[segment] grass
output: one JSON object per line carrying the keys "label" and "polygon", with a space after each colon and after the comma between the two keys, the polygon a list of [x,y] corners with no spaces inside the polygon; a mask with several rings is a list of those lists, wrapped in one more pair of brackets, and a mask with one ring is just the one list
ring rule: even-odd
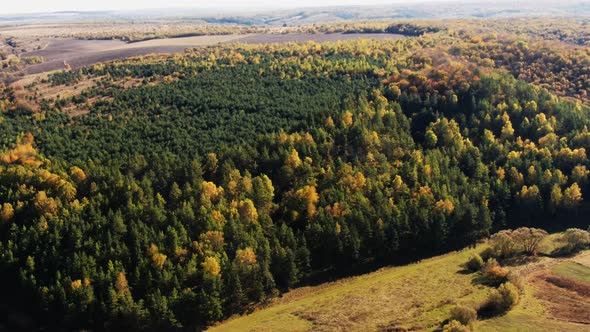
{"label": "grass", "polygon": [[590,268],[581,264],[574,262],[567,261],[563,263],[558,264],[551,267],[551,270],[561,276],[565,277],[581,282],[585,283],[590,284]]}
{"label": "grass", "polygon": [[[451,309],[457,304],[476,306],[484,301],[492,288],[475,283],[477,274],[467,274],[462,271],[460,265],[465,262],[472,253],[481,252],[483,245],[477,248],[451,253],[405,266],[384,268],[372,273],[312,287],[304,287],[293,290],[273,302],[267,307],[245,316],[233,318],[210,329],[210,331],[373,331],[403,329],[415,331],[429,331],[440,330],[443,323],[449,318]],[[498,317],[477,321],[474,325],[475,331],[583,331],[588,329],[588,325],[578,324],[554,319],[549,316],[543,302],[534,296],[535,290],[526,282],[520,302],[510,312]],[[556,269],[572,274],[579,273],[579,268],[566,263],[557,264]]]}
{"label": "grass", "polygon": [[539,253],[545,255],[550,255],[555,252],[559,251],[561,249],[566,246],[566,243],[561,241],[561,236],[562,238],[563,233],[554,233],[549,235],[543,239],[539,245]]}
{"label": "grass", "polygon": [[504,315],[485,320],[477,321],[474,326],[474,331],[488,332],[499,331],[507,332],[546,331],[564,332],[573,331],[587,331],[588,326],[586,325],[557,320],[549,317],[542,301],[534,297],[534,290],[528,284],[524,289],[519,302],[515,307]]}
{"label": "grass", "polygon": [[250,315],[233,319],[210,330],[213,331],[303,331],[307,330],[322,331],[345,330],[377,330],[396,327],[417,330],[436,330],[444,320],[448,319],[450,310],[456,303],[471,305],[481,302],[489,294],[489,288],[472,284],[473,275],[461,273],[459,265],[468,259],[469,255],[480,250],[480,248],[445,255],[402,267],[385,268],[366,275],[350,278],[320,286],[300,288],[290,292],[266,309],[258,311]]}

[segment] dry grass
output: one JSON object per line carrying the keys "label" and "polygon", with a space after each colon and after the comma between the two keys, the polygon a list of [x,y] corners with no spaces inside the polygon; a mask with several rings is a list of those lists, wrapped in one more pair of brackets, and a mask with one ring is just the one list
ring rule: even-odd
{"label": "dry grass", "polygon": [[[234,318],[211,329],[211,331],[431,331],[439,329],[442,323],[449,318],[451,308],[456,304],[475,306],[483,302],[492,288],[476,284],[477,275],[461,273],[460,265],[473,253],[481,251],[482,245],[476,249],[460,251],[406,266],[385,268],[372,273],[312,287],[305,287],[293,290],[267,307],[246,316]],[[566,259],[540,258],[524,266],[512,268],[523,280],[523,293],[517,306],[504,315],[476,322],[473,328],[478,331],[585,331],[589,328],[584,319],[576,318],[582,315],[590,317],[587,307],[590,302],[583,291],[583,284],[560,284],[553,279],[539,279],[542,273],[547,273],[549,267],[573,260],[585,260],[588,252]],[[560,313],[572,313],[566,320],[555,315]],[[556,300],[560,307],[556,307],[544,298]],[[587,302],[579,309],[582,300]]]}
{"label": "dry grass", "polygon": [[[487,295],[489,291],[488,287],[472,285],[473,275],[459,273],[461,263],[477,250],[467,250],[422,261],[422,262],[401,267],[385,268],[366,275],[346,279],[314,287],[307,287],[294,290],[288,293],[267,309],[256,312],[251,315],[232,320],[211,330],[228,331],[263,331],[270,330],[270,324],[277,324],[288,316],[296,316],[301,324],[307,323],[313,331],[367,331],[405,329],[410,330],[431,330],[440,327],[440,323],[448,318],[450,310],[456,303],[471,305],[481,302]],[[283,330],[298,330],[284,326]]]}

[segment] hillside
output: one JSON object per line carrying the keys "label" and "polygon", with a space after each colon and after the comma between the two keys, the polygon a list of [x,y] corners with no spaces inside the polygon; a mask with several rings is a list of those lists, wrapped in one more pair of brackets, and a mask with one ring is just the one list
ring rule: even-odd
{"label": "hillside", "polygon": [[[406,331],[431,331],[439,329],[444,321],[449,319],[451,308],[456,304],[472,305],[484,301],[491,288],[477,283],[477,274],[466,274],[460,266],[471,254],[482,251],[484,244],[474,249],[467,249],[428,259],[407,266],[383,268],[375,272],[318,286],[297,288],[287,293],[264,308],[242,317],[232,319],[208,330],[212,331]],[[524,291],[519,304],[505,315],[479,321],[474,326],[474,331],[588,331],[588,322],[581,324],[576,322],[590,315],[590,307],[582,301],[590,301],[590,294],[584,293],[581,301],[562,302],[558,313],[552,312],[554,303],[546,295],[554,289],[563,296],[575,291],[562,284],[569,278],[578,279],[590,288],[590,250],[569,258],[557,258],[541,257],[535,262],[511,268],[524,280]],[[540,276],[554,270],[560,277],[551,282],[540,281]],[[577,319],[560,317],[562,312],[570,311],[581,308],[577,313]]]}

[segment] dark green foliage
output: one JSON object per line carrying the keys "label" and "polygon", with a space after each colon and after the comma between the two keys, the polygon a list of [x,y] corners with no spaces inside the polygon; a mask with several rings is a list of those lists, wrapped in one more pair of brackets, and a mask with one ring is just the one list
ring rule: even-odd
{"label": "dark green foliage", "polygon": [[473,254],[475,255],[470,256],[468,260],[464,265],[464,267],[471,271],[475,272],[480,270],[484,266],[484,262],[481,256],[477,254]]}
{"label": "dark green foliage", "polygon": [[426,33],[434,33],[440,31],[440,29],[435,27],[429,26],[419,26],[414,24],[404,23],[400,23],[398,24],[392,25],[386,28],[385,32],[389,33],[393,33],[405,35],[410,36],[418,36],[422,35]]}
{"label": "dark green foliage", "polygon": [[499,289],[494,289],[489,296],[487,300],[481,307],[479,311],[485,316],[496,315],[501,314],[509,310],[518,303],[520,295],[519,294],[518,288],[511,283],[507,282],[500,285]]}

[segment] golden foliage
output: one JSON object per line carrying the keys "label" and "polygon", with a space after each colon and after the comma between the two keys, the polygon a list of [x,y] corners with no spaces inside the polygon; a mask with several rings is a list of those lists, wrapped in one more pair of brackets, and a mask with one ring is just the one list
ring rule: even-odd
{"label": "golden foliage", "polygon": [[210,173],[208,174],[213,174],[217,171],[218,167],[218,159],[216,154],[214,153],[210,153],[206,155],[205,166],[206,171]]}
{"label": "golden foliage", "polygon": [[119,272],[116,279],[115,285],[115,289],[116,289],[118,294],[124,294],[129,292],[129,288],[127,279],[124,272]]}
{"label": "golden foliage", "polygon": [[76,183],[80,183],[84,182],[87,178],[87,176],[82,169],[76,166],[72,166],[74,167],[71,167],[70,172],[72,178]]}
{"label": "golden foliage", "polygon": [[455,208],[453,203],[450,199],[446,199],[444,200],[440,200],[435,203],[435,210],[444,214],[449,215],[453,213]]}
{"label": "golden foliage", "polygon": [[44,163],[38,159],[38,155],[36,150],[33,146],[34,138],[30,133],[27,133],[17,144],[15,148],[4,153],[0,157],[0,162],[11,164],[18,162],[19,163],[26,166],[37,167]]}
{"label": "golden foliage", "polygon": [[353,114],[349,111],[345,111],[347,112],[344,112],[341,119],[343,126],[348,127],[350,127],[353,123]]}
{"label": "golden foliage", "polygon": [[211,216],[215,222],[219,225],[223,225],[225,221],[225,218],[221,212],[217,210],[214,210],[211,212]]}
{"label": "golden foliage", "polygon": [[257,223],[258,221],[258,213],[256,208],[254,205],[253,201],[249,199],[244,199],[246,200],[241,201],[238,206],[238,210],[240,215],[240,219],[244,222],[249,223]]}
{"label": "golden foliage", "polygon": [[346,215],[350,212],[345,207],[344,208],[340,202],[336,202],[331,206],[329,205],[325,207],[325,212],[333,216],[334,218],[338,218]]}
{"label": "golden foliage", "polygon": [[325,127],[330,128],[334,128],[335,124],[333,119],[330,115],[327,119],[326,117],[325,124],[324,122]]}
{"label": "golden foliage", "polygon": [[510,120],[507,120],[503,127],[501,131],[501,137],[504,139],[509,139],[513,137],[515,131],[514,130],[512,124]]}
{"label": "golden foliage", "polygon": [[11,203],[3,203],[0,209],[0,221],[4,222],[8,222],[9,221],[13,218],[14,214],[14,209]]}
{"label": "golden foliage", "polygon": [[563,200],[563,205],[566,207],[571,208],[580,205],[583,199],[581,190],[578,184],[574,182],[573,184],[564,191]]}
{"label": "golden foliage", "polygon": [[188,250],[185,248],[179,247],[175,249],[175,257],[178,262],[182,263],[185,261],[188,254]]}
{"label": "golden foliage", "polygon": [[357,173],[353,175],[349,174],[345,175],[340,181],[340,185],[344,186],[352,192],[357,192],[361,190],[365,185],[366,183],[366,179],[364,175],[360,172],[357,172]]}
{"label": "golden foliage", "polygon": [[217,187],[213,182],[203,181],[202,186],[201,195],[201,199],[204,201],[216,202],[221,196],[223,193],[223,188],[221,187]]}
{"label": "golden foliage", "polygon": [[256,264],[257,260],[257,259],[256,255],[251,247],[245,247],[247,248],[237,250],[235,259],[237,263],[240,267],[247,267]]}
{"label": "golden foliage", "polygon": [[158,248],[155,244],[151,244],[150,248],[148,250],[148,255],[150,256],[152,264],[156,269],[162,269],[166,261],[167,257],[166,255],[160,253]]}
{"label": "golden foliage", "polygon": [[47,197],[46,191],[40,191],[35,195],[34,202],[34,206],[37,211],[40,215],[53,216],[57,214],[59,210],[60,206],[59,202],[53,198]]}
{"label": "golden foliage", "polygon": [[82,288],[82,280],[78,279],[73,281],[72,281],[70,285],[72,290],[75,290],[80,288],[81,286]]}
{"label": "golden foliage", "polygon": [[526,185],[522,187],[519,195],[522,201],[526,203],[532,204],[539,203],[540,205],[540,199],[541,199],[539,187],[535,185],[528,187]]}
{"label": "golden foliage", "polygon": [[493,283],[500,283],[506,280],[507,276],[508,276],[509,270],[500,266],[500,265],[494,258],[490,258],[484,265],[482,269],[482,275],[488,282]]}
{"label": "golden foliage", "polygon": [[504,169],[500,167],[496,172],[496,174],[501,181],[505,179],[505,175],[506,173]]}
{"label": "golden foliage", "polygon": [[302,162],[296,149],[292,149],[285,162],[285,165],[289,167],[289,168],[293,170],[299,168],[302,164]]}
{"label": "golden foliage", "polygon": [[308,185],[300,189],[295,192],[295,196],[303,201],[305,205],[308,217],[312,217],[316,215],[317,211],[316,205],[319,201],[319,196],[315,187],[316,186],[312,186]]}
{"label": "golden foliage", "polygon": [[212,277],[217,277],[220,275],[221,269],[220,265],[217,259],[218,258],[213,257],[209,256],[211,257],[206,257],[203,263],[201,264],[206,275]]}
{"label": "golden foliage", "polygon": [[583,183],[587,182],[588,174],[590,173],[584,165],[578,165],[573,168],[571,176],[572,180],[576,182],[577,183]]}
{"label": "golden foliage", "polygon": [[208,232],[201,234],[199,238],[202,245],[205,250],[218,251],[222,251],[224,244],[224,237],[222,232],[218,231],[208,231]]}

